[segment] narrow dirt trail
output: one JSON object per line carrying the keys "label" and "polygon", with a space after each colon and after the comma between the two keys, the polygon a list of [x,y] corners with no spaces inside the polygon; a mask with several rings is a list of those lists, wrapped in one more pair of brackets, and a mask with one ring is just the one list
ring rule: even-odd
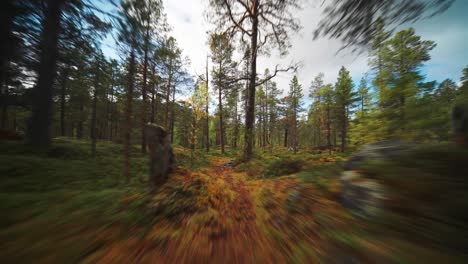
{"label": "narrow dirt trail", "polygon": [[236,172],[232,167],[224,165],[230,161],[226,158],[214,158],[210,167],[205,169],[201,174],[192,174],[191,182],[196,181],[197,177],[201,177],[202,193],[192,199],[208,199],[201,201],[204,209],[193,214],[188,212],[180,223],[163,222],[155,224],[149,234],[142,239],[127,239],[118,243],[112,243],[111,247],[105,249],[100,261],[104,262],[127,263],[240,263],[287,263],[285,256],[274,246],[275,242],[263,232],[259,226],[255,202],[256,198],[247,176],[243,173]]}
{"label": "narrow dirt trail", "polygon": [[256,222],[256,217],[255,206],[251,192],[246,183],[246,179],[245,175],[234,172],[232,167],[224,165],[230,161],[227,159],[214,159],[212,166],[207,172],[209,175],[225,182],[234,195],[233,201],[227,201],[226,208],[216,208],[220,214],[219,228],[223,229],[221,236],[215,237],[210,237],[210,242],[213,247],[213,260],[222,260],[228,263],[270,263],[278,259],[275,254],[268,245],[269,242],[259,229]]}

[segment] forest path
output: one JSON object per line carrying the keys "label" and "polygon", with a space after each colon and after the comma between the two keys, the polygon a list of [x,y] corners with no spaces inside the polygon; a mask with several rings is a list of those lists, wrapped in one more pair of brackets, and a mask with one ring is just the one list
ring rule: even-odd
{"label": "forest path", "polygon": [[[200,192],[189,198],[190,202],[181,198],[177,201],[190,203],[201,204],[201,208],[206,208],[194,213],[190,212],[180,213],[184,216],[180,222],[162,221],[155,223],[143,238],[134,237],[133,239],[114,240],[93,258],[87,258],[87,263],[103,262],[122,263],[252,263],[286,263],[287,258],[275,245],[275,241],[263,231],[258,211],[256,186],[244,172],[238,172],[230,165],[230,159],[222,157],[216,157],[211,160],[211,166],[205,169],[200,173],[190,173],[185,176],[180,175],[182,180],[186,177],[190,191],[199,188]],[[193,182],[198,182],[199,187],[192,186]]]}
{"label": "forest path", "polygon": [[268,240],[258,227],[253,194],[251,188],[248,184],[248,176],[244,173],[235,172],[232,166],[230,166],[230,159],[226,158],[215,158],[211,160],[212,166],[207,170],[207,174],[221,184],[225,184],[228,190],[224,193],[225,197],[219,197],[221,201],[212,203],[213,208],[219,213],[219,221],[217,226],[219,233],[215,232],[216,235],[209,236],[209,242],[212,246],[212,260],[218,260],[230,263],[270,263],[282,257],[277,256],[272,248],[267,246],[270,244]]}

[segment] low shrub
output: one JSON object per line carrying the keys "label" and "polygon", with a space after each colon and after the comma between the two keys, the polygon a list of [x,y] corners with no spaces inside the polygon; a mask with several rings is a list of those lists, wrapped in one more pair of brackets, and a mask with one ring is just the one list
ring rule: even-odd
{"label": "low shrub", "polygon": [[268,176],[278,176],[291,174],[299,172],[305,164],[304,160],[303,160],[296,158],[281,158],[279,159],[274,161],[267,167],[266,174]]}

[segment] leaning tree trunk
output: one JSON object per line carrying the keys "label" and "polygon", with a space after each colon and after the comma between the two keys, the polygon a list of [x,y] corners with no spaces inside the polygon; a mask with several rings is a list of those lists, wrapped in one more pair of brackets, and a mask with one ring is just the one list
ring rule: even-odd
{"label": "leaning tree trunk", "polygon": [[42,31],[40,63],[38,73],[38,82],[34,89],[34,98],[32,106],[32,114],[28,129],[28,144],[38,149],[48,148],[50,144],[50,130],[52,111],[52,107],[53,85],[56,73],[56,63],[58,55],[58,37],[60,25],[60,16],[61,10],[64,0],[49,0],[48,3],[44,24]]}
{"label": "leaning tree trunk", "polygon": [[245,133],[245,139],[244,160],[248,161],[252,158],[253,154],[254,127],[255,115],[255,100],[256,78],[256,70],[257,48],[258,26],[258,0],[255,0],[253,4],[252,26],[251,37],[251,43],[250,68],[249,85],[247,93],[247,101]]}

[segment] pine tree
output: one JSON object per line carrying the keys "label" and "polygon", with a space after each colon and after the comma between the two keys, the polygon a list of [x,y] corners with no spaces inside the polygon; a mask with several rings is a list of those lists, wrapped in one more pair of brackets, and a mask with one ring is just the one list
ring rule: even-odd
{"label": "pine tree", "polygon": [[418,93],[422,90],[421,81],[423,78],[419,71],[422,64],[430,59],[429,52],[435,47],[435,43],[431,41],[425,41],[415,34],[414,29],[409,29],[398,32],[395,36],[384,43],[382,59],[383,68],[379,80],[386,85],[377,85],[379,96],[379,104],[381,108],[382,115],[381,117],[385,123],[386,137],[395,136],[408,136],[411,134],[407,130],[411,120],[412,109],[414,109]]}
{"label": "pine tree", "polygon": [[321,91],[324,87],[324,83],[323,79],[324,75],[323,73],[319,73],[314,79],[311,84],[311,92],[309,96],[312,100],[312,103],[309,112],[309,120],[313,129],[314,137],[313,143],[316,146],[320,146],[322,143],[322,137],[323,121],[324,119],[322,109],[322,91]]}
{"label": "pine tree", "polygon": [[289,107],[291,115],[292,121],[292,131],[291,129],[292,135],[292,146],[295,154],[297,152],[298,146],[298,115],[302,110],[302,105],[301,100],[303,96],[302,91],[302,87],[299,83],[297,76],[295,75],[291,81],[289,93],[288,98]]}
{"label": "pine tree", "polygon": [[341,152],[344,152],[346,147],[348,129],[348,125],[350,113],[354,103],[358,100],[357,95],[353,90],[354,85],[348,70],[344,66],[340,69],[338,78],[335,87],[336,113],[340,129],[341,141]]}
{"label": "pine tree", "polygon": [[223,116],[223,99],[226,93],[228,93],[232,85],[228,81],[234,77],[236,64],[232,59],[234,49],[229,39],[226,34],[213,34],[210,38],[210,47],[212,55],[211,56],[213,64],[213,68],[212,72],[214,88],[218,91],[218,104],[219,126],[221,153],[224,153],[225,149],[225,132]]}
{"label": "pine tree", "polygon": [[332,145],[331,142],[331,128],[333,120],[333,107],[335,103],[334,93],[334,89],[332,84],[326,84],[320,91],[320,95],[322,99],[322,102],[321,107],[323,110],[325,114],[325,127],[326,131],[327,147],[329,151],[329,154],[331,154]]}

